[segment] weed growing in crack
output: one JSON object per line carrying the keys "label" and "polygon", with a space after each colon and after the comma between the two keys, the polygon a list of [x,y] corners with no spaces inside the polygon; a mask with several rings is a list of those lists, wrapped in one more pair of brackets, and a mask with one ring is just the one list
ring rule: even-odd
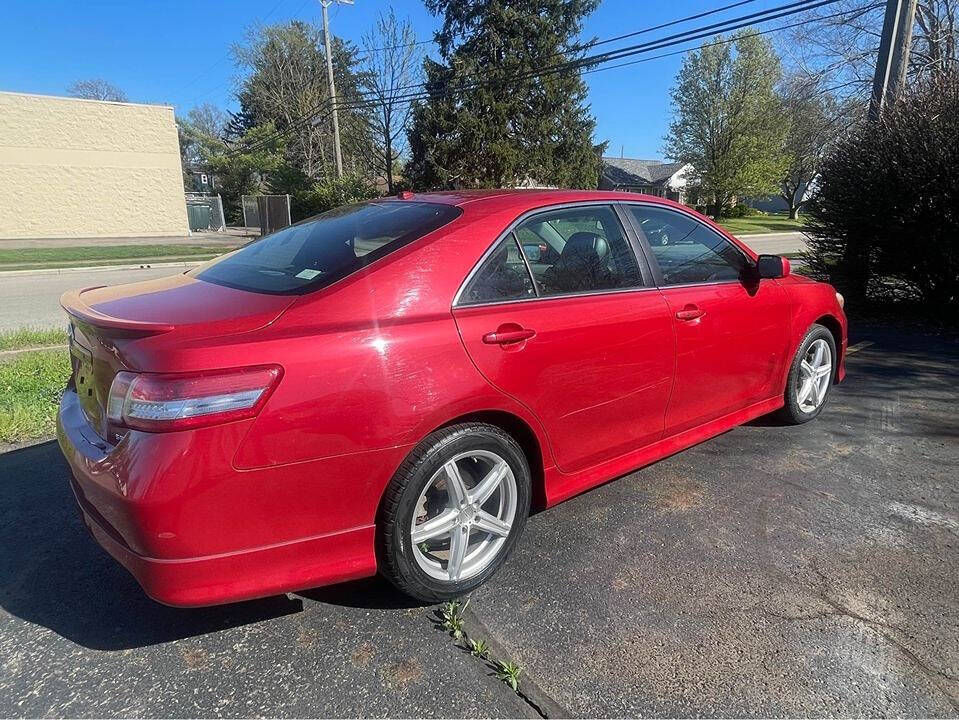
{"label": "weed growing in crack", "polygon": [[488,659],[489,647],[487,642],[483,640],[475,640],[470,638],[468,641],[471,655],[483,659]]}
{"label": "weed growing in crack", "polygon": [[440,614],[442,627],[449,632],[455,640],[459,641],[464,637],[465,633],[464,629],[463,612],[469,604],[469,599],[462,605],[456,600],[444,603],[440,609]]}
{"label": "weed growing in crack", "polygon": [[496,664],[496,674],[499,679],[511,687],[515,693],[518,689],[518,681],[522,668],[517,664],[511,661],[498,661]]}

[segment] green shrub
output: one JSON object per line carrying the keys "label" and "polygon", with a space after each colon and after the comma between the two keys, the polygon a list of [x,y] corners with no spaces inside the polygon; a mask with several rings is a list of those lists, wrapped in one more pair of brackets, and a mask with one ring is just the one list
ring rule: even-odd
{"label": "green shrub", "polygon": [[741,218],[757,216],[766,214],[759,210],[741,203],[727,209],[723,214],[723,217],[732,218]]}
{"label": "green shrub", "polygon": [[291,194],[291,218],[293,222],[308,218],[339,206],[363,201],[378,196],[375,188],[365,179],[357,175],[345,175],[341,178],[333,178],[317,182],[310,189],[296,191]]}
{"label": "green shrub", "polygon": [[917,85],[893,105],[886,107],[880,122],[862,122],[837,144],[821,165],[817,191],[807,210],[809,249],[806,258],[813,273],[834,283],[852,302],[901,300],[922,301],[930,310],[954,315],[959,301],[959,115],[959,73],[952,72]]}

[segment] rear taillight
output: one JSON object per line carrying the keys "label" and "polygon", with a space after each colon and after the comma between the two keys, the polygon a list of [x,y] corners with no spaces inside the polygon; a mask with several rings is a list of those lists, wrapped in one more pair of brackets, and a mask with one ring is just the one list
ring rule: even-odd
{"label": "rear taillight", "polygon": [[153,432],[173,431],[239,420],[255,416],[278,383],[282,373],[280,366],[270,365],[191,373],[146,373],[118,372],[112,383],[107,404],[107,415],[111,425]]}

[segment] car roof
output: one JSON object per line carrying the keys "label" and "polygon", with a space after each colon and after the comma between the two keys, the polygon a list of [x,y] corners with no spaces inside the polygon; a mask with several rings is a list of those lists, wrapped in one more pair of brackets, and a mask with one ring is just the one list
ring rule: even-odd
{"label": "car roof", "polygon": [[523,211],[550,205],[589,201],[603,201],[608,202],[637,200],[672,205],[677,204],[660,197],[629,192],[613,191],[558,189],[485,189],[483,190],[461,190],[403,193],[390,199],[401,201],[442,203],[459,207],[469,206],[470,210],[494,211],[511,209]]}

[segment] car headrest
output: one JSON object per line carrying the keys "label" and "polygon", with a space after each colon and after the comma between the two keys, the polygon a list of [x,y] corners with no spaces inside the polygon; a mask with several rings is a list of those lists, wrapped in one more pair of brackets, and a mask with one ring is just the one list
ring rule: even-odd
{"label": "car headrest", "polygon": [[569,237],[563,250],[562,256],[574,256],[582,258],[595,258],[603,261],[609,253],[609,246],[607,240],[596,233],[585,231],[575,233]]}

